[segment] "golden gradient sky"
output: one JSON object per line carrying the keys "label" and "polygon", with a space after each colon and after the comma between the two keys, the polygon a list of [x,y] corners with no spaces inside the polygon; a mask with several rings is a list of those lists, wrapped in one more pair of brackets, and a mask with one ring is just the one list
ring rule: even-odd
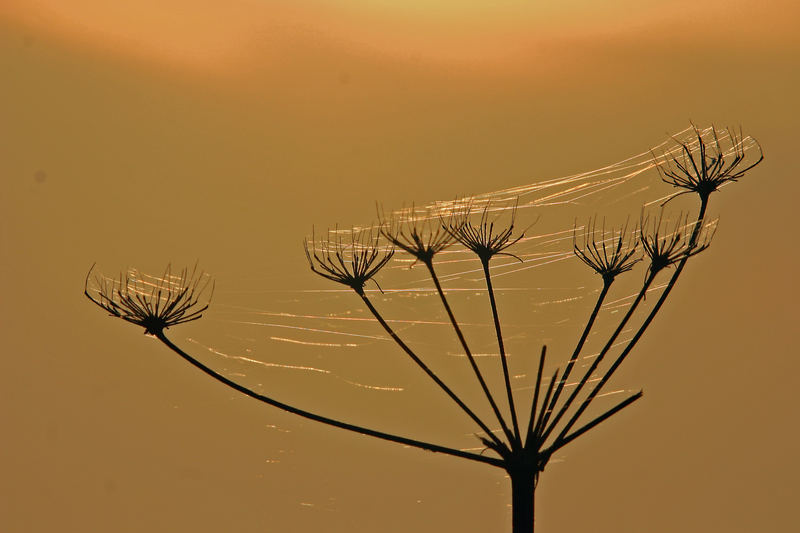
{"label": "golden gradient sky", "polygon": [[[296,2],[266,1],[196,2],[172,0],[166,8],[163,2],[144,1],[126,6],[99,1],[11,0],[1,9],[6,18],[35,30],[58,36],[87,47],[176,68],[244,75],[255,66],[283,62],[292,47],[328,42],[360,54],[379,56],[387,61],[422,61],[498,68],[525,69],[540,62],[543,47],[575,48],[588,41],[641,39],[652,35],[650,28],[674,31],[678,42],[700,37],[708,42],[731,39],[738,45],[746,44],[756,47],[781,45],[791,38],[796,5],[792,2],[711,1],[707,2],[613,1],[599,3],[588,0],[559,2],[557,6],[539,2],[511,1],[492,6],[481,2],[434,2],[315,1]],[[785,15],[777,19],[773,14],[779,11]]]}
{"label": "golden gradient sky", "polygon": [[[507,531],[508,484],[500,472],[317,427],[237,397],[206,379],[129,325],[109,319],[83,299],[81,283],[92,261],[108,274],[130,265],[157,272],[166,264],[201,263],[218,281],[209,319],[174,331],[172,338],[190,348],[202,344],[233,350],[239,333],[226,316],[224,305],[250,305],[280,311],[291,305],[321,313],[331,301],[304,296],[281,301],[276,289],[328,288],[308,272],[300,243],[313,225],[368,223],[377,200],[393,207],[501,189],[601,167],[648,149],[689,124],[741,125],[764,146],[766,161],[745,179],[721,192],[713,211],[722,218],[713,246],[694,261],[618,383],[622,388],[646,390],[644,400],[571,448],[547,470],[537,493],[537,532],[791,531],[797,528],[798,463],[796,324],[800,263],[791,216],[799,193],[796,151],[800,59],[796,1],[624,1],[506,2],[406,1],[143,1],[127,4],[85,0],[5,0],[0,7],[0,228],[3,360],[0,531],[13,533],[62,531],[457,532]],[[448,438],[449,413],[428,408],[428,390],[404,393],[414,417],[395,420],[357,405],[365,396],[342,394],[339,384],[261,372],[251,377],[307,406],[327,402],[343,416],[409,432],[437,422],[431,438]],[[269,332],[247,330],[266,352]],[[318,364],[340,364],[337,351]],[[400,368],[395,379],[417,383]]]}

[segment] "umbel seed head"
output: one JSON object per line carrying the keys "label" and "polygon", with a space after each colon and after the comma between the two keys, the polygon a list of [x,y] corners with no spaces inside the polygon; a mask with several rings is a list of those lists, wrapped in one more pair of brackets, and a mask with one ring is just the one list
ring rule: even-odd
{"label": "umbel seed head", "polygon": [[383,213],[379,213],[381,234],[396,247],[408,253],[424,264],[429,264],[435,255],[455,243],[456,239],[439,221],[439,216],[426,210],[417,211],[412,204],[411,208],[404,209],[395,213],[390,217],[386,217]]}
{"label": "umbel seed head", "polygon": [[[508,255],[520,259],[506,250],[521,240],[524,236],[524,232],[514,236],[514,230],[517,207],[516,203],[511,209],[511,217],[509,222],[504,225],[498,224],[495,228],[496,217],[490,215],[490,204],[488,203],[479,211],[475,209],[472,203],[468,202],[461,210],[454,213],[446,220],[442,219],[442,225],[456,240],[476,254],[486,264],[494,255]],[[475,220],[473,215],[480,211],[480,216]],[[500,208],[501,214],[508,208]]]}
{"label": "umbel seed head", "polygon": [[86,277],[84,294],[87,298],[113,316],[145,328],[145,334],[158,335],[166,328],[199,319],[209,306],[215,284],[208,275],[198,270],[196,264],[191,270],[184,268],[177,274],[173,274],[169,264],[161,277],[143,274],[134,268],[120,274],[118,279],[105,277],[99,274],[92,277],[93,265]]}
{"label": "umbel seed head", "polygon": [[696,226],[702,221],[689,222],[688,215],[678,215],[675,224],[670,227],[669,221],[665,220],[662,213],[654,217],[651,225],[647,219],[641,220],[641,227],[640,242],[645,253],[650,259],[649,272],[653,275],[666,268],[678,262],[698,254],[709,247],[714,234],[715,224],[710,224],[700,228]]}
{"label": "umbel seed head", "polygon": [[353,229],[341,232],[336,227],[333,231],[329,230],[327,240],[318,241],[312,228],[312,238],[304,240],[304,248],[311,270],[322,277],[348,286],[357,292],[362,294],[364,285],[387,264],[394,254],[394,249],[379,244],[380,232],[372,229],[366,230]]}
{"label": "umbel seed head", "polygon": [[[721,135],[714,126],[704,132],[693,126],[695,138],[689,141],[674,140],[678,146],[678,155],[665,154],[662,161],[656,160],[656,167],[664,182],[683,190],[670,198],[693,192],[705,200],[715,191],[727,183],[736,181],[763,160],[763,152],[759,143],[750,137],[744,137],[741,131],[737,132],[732,129],[727,129]],[[757,155],[751,158],[747,157],[746,150],[754,147]]]}
{"label": "umbel seed head", "polygon": [[605,283],[610,284],[620,274],[631,270],[641,257],[634,257],[637,251],[638,243],[633,236],[635,232],[629,232],[627,223],[618,230],[613,228],[607,233],[604,219],[600,229],[597,228],[597,219],[595,215],[584,227],[582,244],[578,245],[578,227],[573,230],[573,251],[576,256],[598,274],[602,276]]}

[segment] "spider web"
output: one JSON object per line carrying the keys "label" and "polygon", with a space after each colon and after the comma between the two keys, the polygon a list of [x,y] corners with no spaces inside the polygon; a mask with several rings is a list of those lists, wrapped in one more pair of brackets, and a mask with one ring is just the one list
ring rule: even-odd
{"label": "spider web", "polygon": [[[473,435],[480,430],[408,358],[378,324],[351,289],[309,274],[309,286],[296,288],[265,287],[245,293],[227,292],[220,286],[204,321],[214,322],[221,334],[206,335],[200,326],[186,339],[186,347],[213,367],[261,393],[334,418],[467,450],[480,450]],[[541,346],[548,345],[545,377],[566,365],[603,284],[600,278],[573,254],[574,235],[581,236],[591,217],[597,215],[596,228],[635,228],[642,218],[664,209],[668,220],[679,221],[689,213],[688,225],[697,214],[697,199],[689,195],[674,198],[676,190],[661,181],[655,167],[681,155],[681,141],[692,150],[698,149],[698,136],[711,143],[712,128],[696,130],[691,126],[647,151],[592,171],[452,200],[390,211],[388,217],[399,221],[411,219],[437,224],[439,219],[470,205],[485,209],[501,228],[515,215],[515,235],[525,234],[509,251],[515,256],[498,255],[491,264],[520,426],[527,424]],[[471,370],[425,267],[400,251],[365,290],[390,326],[493,430],[500,430]],[[434,263],[447,297],[503,415],[509,416],[497,343],[481,264],[474,254],[458,244],[438,253]],[[641,287],[647,266],[644,262],[619,278],[606,300],[564,392],[575,385],[600,350]],[[616,352],[628,341],[669,277],[664,273],[649,290],[645,305],[615,342]],[[619,385],[625,378],[613,380],[585,416],[611,406],[628,389]],[[728,153],[758,146],[752,138],[731,138],[728,132],[717,132]],[[328,234],[376,231],[375,226],[357,226]],[[601,365],[593,382],[606,370]],[[606,358],[612,361],[616,355],[613,349]]]}

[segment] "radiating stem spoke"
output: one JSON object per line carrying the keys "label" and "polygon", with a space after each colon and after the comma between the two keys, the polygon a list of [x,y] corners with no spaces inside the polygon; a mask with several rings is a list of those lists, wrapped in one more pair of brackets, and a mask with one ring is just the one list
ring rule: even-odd
{"label": "radiating stem spoke", "polygon": [[[692,249],[696,246],[700,231],[703,225],[708,204],[708,198],[703,196],[699,213],[684,256],[678,263],[673,274],[658,300],[634,335],[614,362],[609,368],[558,435],[556,441],[563,439],[589,405],[599,393],[635,346],[663,305],[691,255]],[[651,272],[648,276],[644,291],[656,274]]]}
{"label": "radiating stem spoke", "polygon": [[549,449],[547,453],[551,454],[588,431],[601,423],[615,414],[642,397],[643,392],[639,391],[603,414],[599,416],[569,435],[564,437],[559,437]]}
{"label": "radiating stem spoke", "polygon": [[447,300],[438,278],[435,272],[432,261],[425,262],[441,300],[463,349],[486,397],[490,404],[495,415],[510,443],[514,441],[514,435],[508,427],[505,420],[500,411],[494,398],[491,393],[468,345],[461,329]]}
{"label": "radiating stem spoke", "polygon": [[[542,433],[541,438],[542,444],[547,439],[557,426],[560,421],[570,408],[579,394],[586,385],[595,371],[627,324],[646,294],[653,280],[652,276],[648,275],[642,287],[624,316],[600,352],[595,358],[565,402],[547,427]],[[564,432],[560,433],[563,437]]]}
{"label": "radiating stem spoke", "polygon": [[[568,378],[579,356],[587,338],[592,329],[594,323],[611,286],[612,281],[605,281],[594,308],[589,318],[581,336],[577,344],[555,391],[546,412],[542,423],[542,427],[547,427],[550,416],[557,403],[558,399],[566,384]],[[549,432],[542,438],[546,439],[549,434]]]}
{"label": "radiating stem spoke", "polygon": [[543,346],[541,351],[537,375],[534,388],[534,392],[529,420],[526,435],[525,448],[528,449],[533,446],[536,446],[533,440],[534,434],[534,425],[537,414],[538,399],[541,386],[543,370],[546,353],[546,346]]}
{"label": "radiating stem spoke", "polygon": [[489,269],[489,259],[481,259],[491,306],[497,339],[500,355],[511,417],[514,429],[514,435],[516,444],[521,447],[521,438],[510,379],[507,360],[498,312]]}
{"label": "radiating stem spoke", "polygon": [[500,440],[495,435],[477,415],[435,374],[397,334],[388,324],[363,291],[357,291],[367,307],[383,328],[405,353],[468,415],[468,416],[473,419],[492,441],[503,449],[507,449],[506,445]]}
{"label": "radiating stem spoke", "polygon": [[218,381],[250,397],[290,413],[298,415],[304,418],[357,433],[422,449],[481,462],[500,467],[504,465],[502,460],[483,456],[464,451],[424,442],[370,429],[333,419],[300,409],[258,393],[214,371],[186,353],[165,336],[164,332],[158,332],[154,335],[170,349],[197,368]]}

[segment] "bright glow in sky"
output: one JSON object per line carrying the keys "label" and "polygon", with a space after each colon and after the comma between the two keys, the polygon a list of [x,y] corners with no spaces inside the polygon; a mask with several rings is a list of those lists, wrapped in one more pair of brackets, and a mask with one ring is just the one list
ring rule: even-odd
{"label": "bright glow in sky", "polygon": [[0,9],[0,17],[111,53],[119,53],[175,67],[217,71],[246,70],[254,64],[280,60],[288,51],[309,46],[343,46],[362,54],[390,55],[402,60],[427,61],[473,65],[513,65],[523,56],[526,60],[544,53],[548,45],[581,42],[604,34],[618,37],[634,34],[641,39],[647,27],[674,24],[677,19],[714,12],[719,25],[699,28],[676,27],[676,39],[685,33],[697,33],[708,39],[730,35],[736,25],[738,39],[757,32],[759,41],[776,36],[776,28],[753,24],[761,11],[748,1],[728,2],[632,2],[625,0],[602,2],[579,0],[556,3],[511,0],[503,3],[461,2],[453,0],[396,2],[387,0],[296,1],[233,0],[225,3],[203,0],[144,0],[134,3],[111,3],[100,0],[7,0]]}

